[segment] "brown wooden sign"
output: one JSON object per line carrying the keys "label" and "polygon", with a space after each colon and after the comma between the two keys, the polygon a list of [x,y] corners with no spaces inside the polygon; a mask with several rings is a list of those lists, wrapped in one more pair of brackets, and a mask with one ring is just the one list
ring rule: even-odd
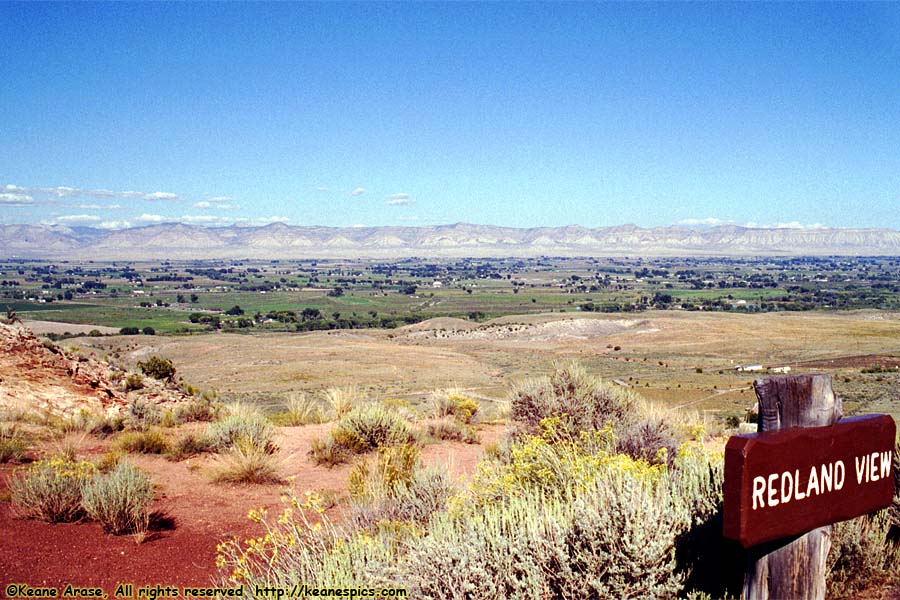
{"label": "brown wooden sign", "polygon": [[788,429],[766,433],[750,434],[731,437],[726,445],[724,496],[724,536],[738,541],[745,547],[804,533],[821,526],[859,516],[890,505],[894,494],[892,469],[896,430],[894,420],[888,415],[869,415],[841,420],[832,426]]}

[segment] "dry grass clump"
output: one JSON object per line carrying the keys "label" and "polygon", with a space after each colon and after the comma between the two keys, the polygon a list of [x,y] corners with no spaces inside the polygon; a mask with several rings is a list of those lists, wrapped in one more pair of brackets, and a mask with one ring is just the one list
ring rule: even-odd
{"label": "dry grass clump", "polygon": [[213,481],[246,484],[258,484],[279,483],[283,481],[278,472],[278,466],[274,457],[263,447],[258,446],[254,441],[245,438],[237,440],[231,448],[219,458],[220,465],[213,476]]}
{"label": "dry grass clump", "polygon": [[217,420],[221,415],[224,409],[222,404],[215,401],[217,395],[213,392],[204,392],[203,394],[177,406],[175,413],[178,420],[183,423],[190,422],[209,422]]}
{"label": "dry grass clump", "polygon": [[360,401],[360,394],[358,389],[354,386],[349,386],[345,387],[332,387],[323,391],[323,398],[329,419],[339,419],[352,410],[355,404]]}
{"label": "dry grass clump", "polygon": [[169,456],[171,460],[179,461],[189,457],[212,451],[214,447],[214,442],[207,434],[188,431],[184,433],[180,436],[170,445]]}
{"label": "dry grass clump", "polygon": [[453,441],[459,441],[471,444],[475,444],[479,443],[480,439],[474,428],[468,425],[461,423],[456,419],[452,417],[444,417],[444,418],[428,423],[427,429],[428,435],[435,439]]}
{"label": "dry grass clump", "polygon": [[121,461],[109,473],[96,475],[82,484],[82,502],[88,517],[100,523],[105,532],[117,535],[128,533],[145,534],[149,524],[149,505],[153,498],[153,485],[148,475],[130,463]]}
{"label": "dry grass clump", "polygon": [[16,463],[21,462],[25,459],[30,443],[29,436],[19,427],[17,423],[0,423],[0,463],[6,463],[11,462]]}
{"label": "dry grass clump", "polygon": [[409,422],[379,403],[370,402],[355,407],[341,418],[324,440],[314,440],[309,455],[316,464],[330,466],[344,462],[354,455],[365,453],[380,447],[404,444],[416,441],[416,435]]}
{"label": "dry grass clump", "polygon": [[281,411],[270,416],[270,420],[275,424],[281,426],[298,426],[312,424],[322,423],[326,418],[324,407],[316,400],[301,392],[295,392],[290,394],[285,405],[285,410]]}
{"label": "dry grass clump", "polygon": [[149,429],[145,431],[131,431],[121,434],[116,441],[115,447],[125,452],[144,454],[164,454],[170,451],[170,444],[168,439],[162,432],[157,429]]}

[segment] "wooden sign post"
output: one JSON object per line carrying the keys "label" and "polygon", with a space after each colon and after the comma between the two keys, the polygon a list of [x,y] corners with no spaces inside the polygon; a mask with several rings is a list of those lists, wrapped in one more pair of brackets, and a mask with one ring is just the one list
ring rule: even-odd
{"label": "wooden sign post", "polygon": [[795,600],[823,600],[825,593],[826,558],[830,547],[831,524],[889,506],[894,492],[892,469],[896,428],[892,418],[884,415],[870,415],[840,421],[841,407],[832,390],[830,375],[791,375],[765,378],[754,383],[759,402],[759,433],[732,437],[726,446],[723,532],[726,537],[740,541],[748,550],[749,560],[745,576],[743,595],[744,600],[790,599]]}

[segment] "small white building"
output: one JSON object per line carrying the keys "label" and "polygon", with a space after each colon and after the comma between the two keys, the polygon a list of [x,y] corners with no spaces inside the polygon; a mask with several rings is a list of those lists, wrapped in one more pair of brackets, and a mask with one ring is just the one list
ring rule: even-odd
{"label": "small white building", "polygon": [[792,370],[790,366],[778,366],[776,367],[772,367],[768,370],[773,373],[788,373]]}
{"label": "small white building", "polygon": [[443,283],[441,281],[437,280],[435,280],[434,282],[433,280],[432,287],[435,288],[441,288],[443,287]]}
{"label": "small white building", "polygon": [[740,372],[756,372],[763,371],[763,365],[759,364],[753,365],[743,365],[736,367],[736,370]]}

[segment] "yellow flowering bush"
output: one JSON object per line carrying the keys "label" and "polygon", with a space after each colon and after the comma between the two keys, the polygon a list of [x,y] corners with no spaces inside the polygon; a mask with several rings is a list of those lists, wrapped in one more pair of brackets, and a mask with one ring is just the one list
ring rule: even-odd
{"label": "yellow flowering bush", "polygon": [[11,498],[17,510],[22,516],[49,522],[64,522],[77,520],[83,516],[81,485],[95,474],[96,468],[93,464],[85,461],[72,461],[58,456],[44,460],[38,461],[24,469],[17,469],[9,483]]}

